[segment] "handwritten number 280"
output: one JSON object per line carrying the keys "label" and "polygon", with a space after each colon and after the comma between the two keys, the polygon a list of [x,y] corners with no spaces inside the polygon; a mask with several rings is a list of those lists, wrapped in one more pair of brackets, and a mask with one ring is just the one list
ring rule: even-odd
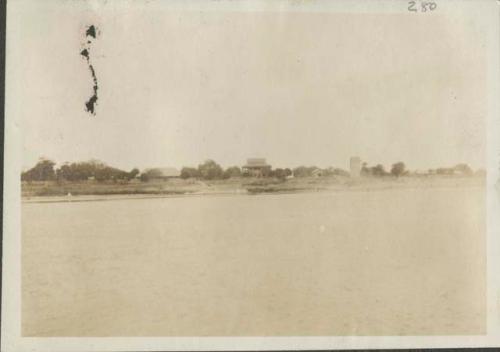
{"label": "handwritten number 280", "polygon": [[[436,9],[437,5],[435,2],[425,2],[423,1],[419,4],[421,4],[421,7],[420,11],[423,12],[432,11]],[[418,2],[414,1],[409,1],[408,4],[408,11],[416,12],[418,11],[416,3]]]}

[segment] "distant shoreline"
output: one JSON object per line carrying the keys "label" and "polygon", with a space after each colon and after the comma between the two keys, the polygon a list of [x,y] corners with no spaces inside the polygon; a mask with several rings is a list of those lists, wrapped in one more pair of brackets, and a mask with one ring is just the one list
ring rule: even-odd
{"label": "distant shoreline", "polygon": [[481,186],[485,185],[485,177],[431,176],[433,177],[404,177],[398,178],[390,177],[376,178],[370,177],[353,179],[349,178],[329,177],[307,177],[282,180],[259,178],[251,179],[245,178],[211,181],[185,180],[178,179],[153,183],[129,183],[125,184],[99,183],[66,183],[62,184],[42,182],[28,184],[22,183],[22,203],[49,203],[103,201],[133,199],[147,199],[193,197],[198,196],[226,196],[243,195],[247,196],[269,194],[286,194],[347,191],[380,191],[389,189],[406,188],[462,187]]}

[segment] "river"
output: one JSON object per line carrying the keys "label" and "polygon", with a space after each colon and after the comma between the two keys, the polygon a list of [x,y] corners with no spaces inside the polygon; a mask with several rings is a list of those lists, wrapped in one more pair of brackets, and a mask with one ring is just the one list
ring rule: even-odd
{"label": "river", "polygon": [[443,187],[428,189],[390,189],[374,191],[254,195],[211,196],[54,203],[23,203],[22,208],[22,332],[24,336],[245,336],[410,335],[469,335],[486,333],[486,266],[485,193],[482,187]]}

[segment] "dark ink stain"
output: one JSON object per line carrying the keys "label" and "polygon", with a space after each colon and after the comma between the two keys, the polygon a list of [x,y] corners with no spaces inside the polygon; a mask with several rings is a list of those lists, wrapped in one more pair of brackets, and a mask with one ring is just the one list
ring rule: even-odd
{"label": "dark ink stain", "polygon": [[89,112],[94,115],[95,115],[95,105],[97,101],[97,95],[95,94],[93,95],[92,95],[90,99],[85,103],[86,109]]}
{"label": "dark ink stain", "polygon": [[[95,108],[97,104],[98,96],[98,83],[95,71],[90,59],[90,48],[91,40],[86,40],[86,45],[87,47],[83,49],[80,53],[81,56],[85,58],[90,71],[93,83],[93,94],[85,103],[85,110],[91,114],[95,116],[96,114],[96,110]],[[91,37],[96,38],[97,29],[94,25],[90,25],[87,29],[85,33],[85,37]]]}
{"label": "dark ink stain", "polygon": [[94,38],[95,40],[96,36],[96,29],[94,25],[90,25],[87,29],[86,31],[86,35],[87,37],[90,36]]}
{"label": "dark ink stain", "polygon": [[83,50],[79,53],[88,60],[89,58],[89,51],[86,49]]}

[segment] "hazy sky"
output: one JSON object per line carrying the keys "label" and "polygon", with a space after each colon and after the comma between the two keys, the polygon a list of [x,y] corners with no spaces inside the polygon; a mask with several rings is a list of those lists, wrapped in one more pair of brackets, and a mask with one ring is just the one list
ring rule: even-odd
{"label": "hazy sky", "polygon": [[[183,11],[164,9],[157,3],[130,11],[111,3],[97,10],[84,9],[86,2],[65,1],[58,6],[40,4],[21,11],[21,20],[12,25],[10,55],[16,58],[16,66],[8,71],[17,81],[12,87],[16,97],[23,136],[23,165],[32,166],[41,155],[58,162],[97,159],[122,168],[195,165],[209,157],[225,166],[243,164],[248,157],[265,157],[275,166],[313,165],[347,167],[349,156],[359,156],[370,164],[382,163],[389,167],[391,163],[402,160],[413,170],[465,162],[476,168],[485,165],[485,139],[486,89],[485,46],[481,31],[476,25],[437,15],[417,16],[410,14],[345,14],[302,12],[251,12]],[[85,28],[89,23],[98,26],[100,34],[90,50],[99,85],[99,98],[95,117],[84,111],[84,103],[92,95],[92,81],[86,62],[80,55]]]}

